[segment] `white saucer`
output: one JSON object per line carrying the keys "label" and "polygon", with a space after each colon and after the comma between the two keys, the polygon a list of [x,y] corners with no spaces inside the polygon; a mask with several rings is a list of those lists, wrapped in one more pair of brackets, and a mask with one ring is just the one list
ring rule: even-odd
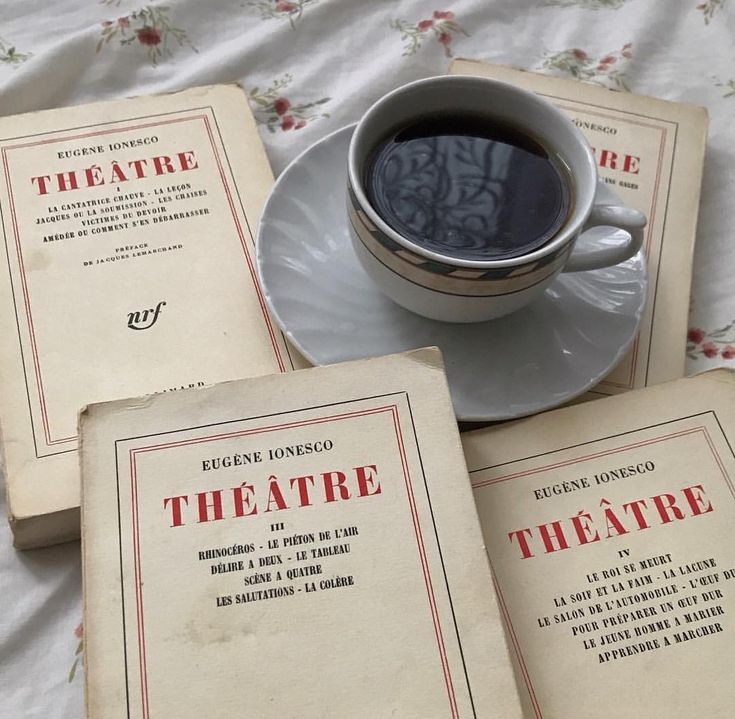
{"label": "white saucer", "polygon": [[[264,210],[257,239],[258,273],[273,317],[296,348],[311,362],[319,365],[437,345],[442,349],[457,419],[464,421],[491,421],[519,417],[558,406],[590,389],[618,363],[635,338],[646,299],[646,267],[642,253],[622,264],[601,270],[559,276],[538,301],[507,317],[470,325],[444,323],[426,319],[399,307],[381,293],[363,271],[352,249],[346,224],[346,171],[348,146],[354,125],[335,131],[305,151],[288,166],[273,187]],[[620,202],[607,188],[611,204]]]}

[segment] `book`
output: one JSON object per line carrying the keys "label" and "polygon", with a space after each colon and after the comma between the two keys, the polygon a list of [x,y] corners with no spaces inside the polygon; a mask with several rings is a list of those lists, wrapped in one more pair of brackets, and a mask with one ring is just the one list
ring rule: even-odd
{"label": "book", "polygon": [[731,717],[735,691],[730,672],[735,660],[735,543],[732,538],[735,515],[735,372],[719,369],[709,373],[566,408],[462,436],[480,518],[515,661],[518,683],[528,716],[547,719],[559,717],[661,717]]}
{"label": "book", "polygon": [[234,382],[202,389],[92,405],[80,414],[81,443],[86,702],[88,718],[165,716],[183,719],[204,716],[315,717],[521,717],[521,710],[442,363],[436,348]]}
{"label": "book", "polygon": [[4,256],[0,282],[0,416],[10,519],[18,548],[44,545],[79,537],[79,482],[76,421],[79,407],[91,402],[208,384],[303,366],[268,316],[254,268],[254,233],[272,175],[243,91],[235,85],[194,88],[186,91],[0,118],[0,207]]}
{"label": "book", "polygon": [[567,113],[592,146],[598,167],[598,175],[625,203],[645,213],[648,219],[644,243],[648,264],[649,294],[638,337],[624,359],[586,398],[615,394],[684,376],[686,343],[693,254],[708,121],[705,108],[622,92],[612,91],[595,84],[534,73],[472,60],[456,59],[450,66],[449,73],[487,76],[533,91],[549,100]]}

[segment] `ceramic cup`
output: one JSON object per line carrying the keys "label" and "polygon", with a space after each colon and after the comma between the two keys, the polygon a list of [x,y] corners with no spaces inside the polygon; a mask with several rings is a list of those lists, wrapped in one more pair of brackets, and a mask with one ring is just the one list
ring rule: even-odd
{"label": "ceramic cup", "polygon": [[[511,313],[538,297],[560,272],[575,272],[602,268],[622,262],[637,253],[642,245],[646,216],[630,207],[600,203],[595,199],[598,183],[596,164],[591,149],[582,134],[560,110],[536,94],[502,82],[471,76],[446,76],[420,80],[394,90],[376,102],[361,119],[351,139],[348,157],[348,212],[352,244],[365,271],[388,297],[407,309],[429,318],[451,322],[473,322],[487,320]],[[378,147],[396,130],[435,113],[455,113],[483,115],[527,133],[560,159],[565,166],[572,184],[572,204],[565,223],[541,248],[513,257],[488,261],[459,258],[429,250],[410,241],[387,224],[370,204],[365,188],[366,167]],[[594,247],[584,241],[587,229],[600,226],[609,228],[608,237],[600,238],[601,229],[596,230]]]}

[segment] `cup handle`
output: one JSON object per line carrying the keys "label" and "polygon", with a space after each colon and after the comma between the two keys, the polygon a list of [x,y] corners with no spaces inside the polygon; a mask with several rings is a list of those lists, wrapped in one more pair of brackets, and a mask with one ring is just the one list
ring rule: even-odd
{"label": "cup handle", "polygon": [[[562,271],[567,272],[578,272],[599,269],[621,263],[636,254],[642,246],[647,219],[644,214],[627,206],[606,204],[595,204],[583,231],[577,239],[572,253]],[[611,228],[610,237],[605,239],[605,246],[590,247],[590,241],[584,241],[589,229],[598,226]],[[616,238],[620,234],[624,236],[620,239]]]}

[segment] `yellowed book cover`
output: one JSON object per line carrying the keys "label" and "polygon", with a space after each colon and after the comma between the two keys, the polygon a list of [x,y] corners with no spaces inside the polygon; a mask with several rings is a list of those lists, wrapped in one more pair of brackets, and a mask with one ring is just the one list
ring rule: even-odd
{"label": "yellowed book cover", "polygon": [[704,108],[606,89],[594,84],[534,73],[472,60],[457,59],[451,63],[450,73],[486,76],[531,90],[547,98],[568,114],[587,139],[594,150],[600,178],[627,204],[645,213],[648,219],[645,240],[645,253],[648,261],[649,295],[639,335],[626,357],[593,391],[595,395],[610,395],[682,377],[684,373],[686,340],[692,265],[708,120]]}
{"label": "yellowed book cover", "polygon": [[267,313],[254,268],[254,234],[272,175],[243,91],[236,86],[215,86],[174,93],[0,118],[0,205],[4,258],[0,281],[0,416],[11,526],[18,547],[39,546],[79,536],[79,483],[76,422],[79,408],[88,403],[288,370],[297,362]]}
{"label": "yellowed book cover", "polygon": [[735,697],[732,668],[735,664],[735,386],[733,371],[717,371],[547,413],[536,417],[463,435],[463,442],[478,509],[527,715],[541,719],[592,717],[599,719],[683,719],[732,716]]}
{"label": "yellowed book cover", "polygon": [[439,350],[428,350],[228,383],[204,389],[93,405],[80,414],[81,440],[86,701],[88,719],[120,717],[298,717],[302,719],[361,717],[468,717],[509,719],[522,714]]}

